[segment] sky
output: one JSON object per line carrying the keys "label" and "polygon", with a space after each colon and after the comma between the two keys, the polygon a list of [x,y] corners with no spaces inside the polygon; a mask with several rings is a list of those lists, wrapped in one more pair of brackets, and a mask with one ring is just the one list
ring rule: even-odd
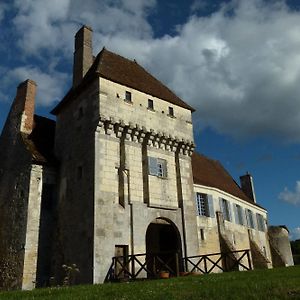
{"label": "sky", "polygon": [[2,128],[19,83],[28,78],[35,80],[38,85],[36,113],[53,118],[49,113],[70,87],[73,58],[74,33],[85,23],[93,28],[94,56],[104,47],[128,58],[134,59],[169,87],[186,102],[197,110],[193,115],[196,151],[220,161],[238,183],[240,175],[250,172],[254,180],[257,202],[268,210],[270,225],[288,225],[291,239],[300,239],[300,146],[300,1],[294,0],[115,0],[0,0],[0,129]]}

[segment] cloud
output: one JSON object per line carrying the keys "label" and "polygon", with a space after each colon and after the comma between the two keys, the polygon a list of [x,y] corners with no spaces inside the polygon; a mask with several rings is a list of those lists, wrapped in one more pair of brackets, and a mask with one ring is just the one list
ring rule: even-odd
{"label": "cloud", "polygon": [[102,36],[101,41],[114,50],[128,57],[134,57],[142,64],[171,88],[186,101],[198,110],[194,116],[196,126],[209,126],[221,133],[226,133],[239,138],[262,135],[275,136],[279,137],[286,141],[300,142],[300,127],[295,125],[300,123],[300,84],[300,57],[299,53],[300,43],[300,38],[298,34],[300,19],[300,13],[291,11],[283,2],[272,3],[258,0],[252,1],[242,0],[223,5],[220,10],[206,17],[191,16],[187,23],[177,28],[177,35],[171,37],[167,35],[159,39],[151,38],[141,40],[133,37],[115,36]]}
{"label": "cloud", "polygon": [[51,73],[46,73],[37,68],[32,66],[27,67],[18,67],[14,69],[8,71],[6,78],[3,83],[7,85],[10,81],[21,82],[29,78],[37,82],[38,85],[37,90],[36,102],[38,106],[48,106],[52,104],[61,100],[61,97],[65,91],[64,88],[67,84],[68,75],[55,71]]}
{"label": "cloud", "polygon": [[4,3],[0,3],[0,22],[4,19],[6,11],[7,11],[9,7],[8,5]]}
{"label": "cloud", "polygon": [[284,191],[279,194],[279,199],[288,203],[295,205],[299,205],[300,203],[300,181],[297,181],[296,184],[295,189],[294,191],[290,191],[286,186],[284,189]]}
{"label": "cloud", "polygon": [[297,228],[292,229],[290,234],[290,238],[291,240],[295,240],[300,239],[300,227],[295,227]]}
{"label": "cloud", "polygon": [[87,0],[83,2],[78,0],[56,0],[48,1],[44,0],[40,1],[30,0],[15,0],[14,5],[17,13],[13,20],[13,23],[19,35],[18,45],[28,55],[38,55],[40,51],[72,53],[74,33],[78,30],[80,24],[87,24],[92,26],[96,34],[127,36],[133,36],[137,39],[152,35],[151,27],[146,20],[147,13],[156,4],[155,0],[146,1],[134,0]]}
{"label": "cloud", "polygon": [[[299,34],[300,12],[291,10],[283,1],[246,0],[232,1],[222,4],[218,10],[206,16],[198,16],[196,12],[209,2],[201,0],[195,1],[190,9],[192,14],[185,24],[178,25],[173,36],[155,37],[149,16],[158,3],[154,0],[85,0],[84,5],[78,0],[56,0],[50,1],[14,0],[15,16],[12,20],[13,27],[20,52],[23,56],[23,69],[41,68],[44,74],[61,74],[63,65],[71,65],[72,59],[74,34],[83,23],[91,25],[94,31],[94,44],[95,54],[104,46],[129,58],[134,58],[177,93],[180,97],[198,110],[194,115],[195,128],[208,126],[221,133],[225,133],[238,138],[247,138],[260,135],[275,136],[283,141],[300,142],[300,127],[294,125],[300,123],[300,53],[300,38]],[[44,68],[33,66],[32,58],[45,65]],[[54,61],[56,62],[51,68],[44,63]],[[57,90],[63,91],[63,80]]]}

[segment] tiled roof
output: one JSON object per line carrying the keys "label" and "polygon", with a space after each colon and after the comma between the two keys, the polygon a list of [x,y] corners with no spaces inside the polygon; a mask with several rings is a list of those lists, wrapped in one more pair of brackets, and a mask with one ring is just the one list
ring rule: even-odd
{"label": "tiled roof", "polygon": [[99,76],[112,81],[162,99],[172,104],[194,111],[192,107],[187,104],[177,96],[167,87],[154,77],[135,61],[132,61],[103,48],[101,52],[96,57],[93,64],[83,79],[79,86],[74,89],[71,89],[60,103],[53,109],[52,113],[57,114],[62,107],[74,96],[80,93],[91,80]]}
{"label": "tiled roof", "polygon": [[55,163],[54,150],[55,123],[56,122],[47,118],[36,115],[34,115],[34,127],[31,133],[29,134],[22,133],[22,137],[27,150],[31,153],[33,162],[37,163],[46,164],[51,164]]}
{"label": "tiled roof", "polygon": [[213,187],[226,192],[241,199],[246,201],[259,207],[262,207],[255,203],[248,197],[245,194],[240,187],[223,166],[218,161],[214,160],[208,158],[203,155],[197,153],[193,153],[192,158],[193,179],[195,184],[203,185],[209,187]]}

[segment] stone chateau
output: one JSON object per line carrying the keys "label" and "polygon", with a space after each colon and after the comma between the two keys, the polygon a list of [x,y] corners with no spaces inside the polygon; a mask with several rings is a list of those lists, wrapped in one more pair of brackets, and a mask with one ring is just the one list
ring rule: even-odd
{"label": "stone chateau", "polygon": [[135,61],[129,60],[103,48],[97,56],[93,56],[91,27],[83,26],[75,35],[73,86],[52,112],[57,122],[34,114],[36,83],[29,79],[19,85],[0,139],[0,286],[5,287],[28,289],[49,284],[49,280],[52,276],[58,281],[63,278],[62,265],[76,264],[80,271],[77,283],[102,283],[109,272],[114,256],[126,256],[136,254],[177,252],[179,270],[189,271],[190,266],[180,263],[184,258],[199,255],[249,249],[252,268],[293,265],[287,230],[284,226],[268,229],[267,211],[256,202],[251,174],[241,176],[241,187],[237,184],[219,162],[194,152],[194,146],[192,114],[194,110]]}

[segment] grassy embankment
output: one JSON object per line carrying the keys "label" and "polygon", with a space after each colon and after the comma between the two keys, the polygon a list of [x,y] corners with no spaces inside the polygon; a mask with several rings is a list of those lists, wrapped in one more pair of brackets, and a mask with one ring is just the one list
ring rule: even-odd
{"label": "grassy embankment", "polygon": [[158,280],[123,283],[78,286],[66,288],[57,288],[39,289],[29,292],[10,292],[0,293],[0,299],[53,299],[57,300],[64,299],[96,299],[113,300],[111,299],[133,300],[162,299],[160,300],[207,299],[211,300],[215,299],[222,300],[228,299],[232,300],[245,299],[273,299],[300,299],[300,266],[294,267],[266,270],[261,270],[245,272],[236,272],[195,276]]}

